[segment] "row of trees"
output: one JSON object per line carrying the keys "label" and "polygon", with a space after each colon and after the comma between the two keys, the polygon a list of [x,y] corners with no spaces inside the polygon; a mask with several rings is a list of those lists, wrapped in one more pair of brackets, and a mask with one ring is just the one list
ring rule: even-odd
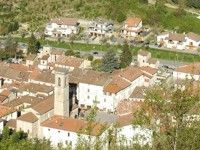
{"label": "row of trees", "polygon": [[131,52],[128,44],[126,43],[125,43],[122,49],[122,51],[118,59],[118,56],[117,58],[116,52],[112,49],[108,50],[108,52],[103,56],[102,61],[100,67],[99,65],[100,69],[99,70],[107,72],[113,72],[115,69],[124,68],[128,66],[129,66],[132,61],[132,52]]}
{"label": "row of trees", "polygon": [[[0,59],[2,60],[6,60],[10,58],[23,58],[23,52],[19,49],[18,48],[19,45],[18,44],[17,40],[15,39],[10,35],[8,35],[5,40],[4,45],[4,49],[0,49]],[[38,53],[41,46],[40,42],[36,39],[34,35],[32,34],[30,38],[29,36],[28,43],[28,54],[34,54]]]}
{"label": "row of trees", "polygon": [[16,21],[11,21],[9,22],[4,22],[0,23],[0,35],[5,35],[9,33],[11,33],[18,30],[19,26],[18,22]]}

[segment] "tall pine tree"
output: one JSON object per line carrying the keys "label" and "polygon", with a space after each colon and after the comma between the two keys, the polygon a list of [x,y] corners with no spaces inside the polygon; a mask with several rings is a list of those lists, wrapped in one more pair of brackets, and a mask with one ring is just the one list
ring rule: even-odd
{"label": "tall pine tree", "polygon": [[129,46],[127,42],[126,41],[123,47],[122,52],[120,56],[120,68],[124,68],[128,66],[129,66],[132,61],[132,54],[129,48]]}
{"label": "tall pine tree", "polygon": [[5,43],[5,53],[8,57],[12,58],[16,56],[18,43],[17,44],[17,40],[16,42],[10,35],[6,38]]}
{"label": "tall pine tree", "polygon": [[34,54],[38,53],[39,49],[38,46],[38,42],[35,36],[33,35],[35,34],[31,34],[31,37],[29,38],[28,45],[28,53]]}
{"label": "tall pine tree", "polygon": [[107,72],[112,72],[116,69],[119,68],[119,64],[118,59],[115,52],[113,50],[109,50],[103,57],[102,62],[101,70]]}

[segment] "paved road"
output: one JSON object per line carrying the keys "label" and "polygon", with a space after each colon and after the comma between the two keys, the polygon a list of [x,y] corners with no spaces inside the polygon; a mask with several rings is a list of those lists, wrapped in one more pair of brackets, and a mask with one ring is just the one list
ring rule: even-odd
{"label": "paved road", "polygon": [[[199,16],[200,16],[200,11],[188,8],[186,8],[185,11],[196,15]],[[169,8],[176,9],[178,9],[178,6],[176,5],[174,5],[167,3],[164,5]]]}
{"label": "paved road", "polygon": [[199,55],[199,52],[196,50],[191,51],[193,50],[184,50],[172,49],[163,47],[159,47],[155,45],[149,45],[150,48],[159,49],[159,50],[168,51],[177,52],[181,53],[185,53]]}

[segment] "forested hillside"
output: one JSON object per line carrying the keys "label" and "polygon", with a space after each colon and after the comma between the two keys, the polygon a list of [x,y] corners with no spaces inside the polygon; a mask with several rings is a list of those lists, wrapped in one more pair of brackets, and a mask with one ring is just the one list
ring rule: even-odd
{"label": "forested hillside", "polygon": [[[182,11],[172,10],[164,7],[165,0],[159,0],[155,6],[148,5],[148,0],[41,0],[43,1],[35,0],[0,0],[0,34],[5,34],[5,33],[14,31],[18,28],[18,24],[27,22],[31,30],[34,31],[39,29],[44,26],[46,22],[52,18],[62,16],[70,17],[87,18],[89,19],[98,17],[103,18],[110,19],[119,23],[125,20],[127,16],[138,16],[142,18],[144,23],[148,25],[153,26],[172,29],[176,28],[178,31],[183,32],[191,31],[195,32],[200,33],[200,24],[199,20],[195,17]],[[193,5],[197,6],[199,5],[199,1],[191,0]],[[193,26],[189,26],[190,22],[193,22]],[[8,29],[7,24],[10,24]]]}

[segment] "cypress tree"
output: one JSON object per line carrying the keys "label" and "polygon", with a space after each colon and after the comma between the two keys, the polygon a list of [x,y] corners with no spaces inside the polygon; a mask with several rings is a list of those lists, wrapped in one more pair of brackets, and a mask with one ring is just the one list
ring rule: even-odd
{"label": "cypress tree", "polygon": [[32,33],[30,39],[29,37],[28,46],[28,53],[34,54],[38,53],[38,49],[39,51],[38,46],[38,42],[36,38]]}
{"label": "cypress tree", "polygon": [[128,66],[129,66],[132,61],[132,54],[129,48],[129,46],[127,42],[126,41],[123,47],[122,52],[120,56],[120,68],[124,68]]}

